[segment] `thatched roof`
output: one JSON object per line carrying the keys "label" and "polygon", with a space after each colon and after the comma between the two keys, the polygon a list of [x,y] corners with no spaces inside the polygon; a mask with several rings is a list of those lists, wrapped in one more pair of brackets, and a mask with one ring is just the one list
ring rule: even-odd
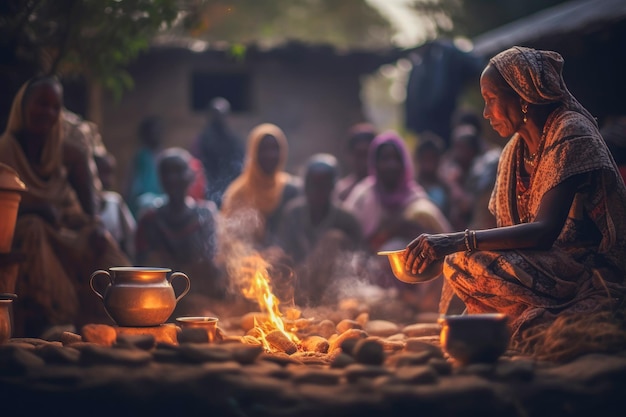
{"label": "thatched roof", "polygon": [[503,50],[515,45],[521,45],[534,46],[548,39],[553,43],[560,38],[566,38],[570,41],[574,41],[573,37],[582,36],[602,30],[608,26],[619,22],[626,21],[626,0],[575,0],[552,7],[485,33],[474,38],[474,52],[481,56],[490,57]]}

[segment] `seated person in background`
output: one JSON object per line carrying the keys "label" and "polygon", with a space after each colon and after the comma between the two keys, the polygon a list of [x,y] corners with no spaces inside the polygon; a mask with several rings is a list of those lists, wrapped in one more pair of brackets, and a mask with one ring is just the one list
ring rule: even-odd
{"label": "seated person in background", "polygon": [[471,220],[472,212],[476,197],[472,191],[468,188],[468,180],[473,166],[476,161],[483,153],[483,143],[475,128],[470,125],[459,125],[453,130],[451,139],[452,141],[451,147],[441,167],[441,177],[449,190],[450,194],[450,208],[448,217],[452,225],[455,230],[463,230],[470,224]]}
{"label": "seated person in background", "polygon": [[356,185],[368,175],[368,169],[367,160],[369,147],[376,135],[376,130],[373,125],[366,123],[360,123],[353,126],[349,131],[347,149],[349,170],[349,174],[339,180],[335,187],[335,195],[341,201],[345,201]]}
{"label": "seated person in background", "polygon": [[[148,209],[139,217],[135,243],[137,263],[141,265],[163,267],[186,273],[190,278],[191,286],[189,295],[180,300],[176,311],[180,312],[190,307],[195,298],[202,298],[223,299],[225,288],[222,277],[213,263],[217,245],[216,236],[216,223],[217,209],[214,203],[206,200],[195,200],[188,196],[188,189],[194,178],[194,174],[189,166],[191,155],[183,148],[168,148],[160,154],[157,164],[159,178],[167,197],[161,206]],[[190,312],[195,315],[201,312]]]}
{"label": "seated person in background", "polygon": [[416,182],[423,187],[431,201],[436,204],[445,216],[449,212],[450,198],[448,189],[446,185],[439,176],[439,171],[441,158],[444,152],[445,143],[440,137],[431,132],[426,132],[420,135],[420,140],[414,151],[414,159],[416,170]]}
{"label": "seated person in background", "polygon": [[95,160],[103,190],[100,193],[100,206],[99,215],[101,220],[107,229],[130,260],[134,260],[135,256],[134,245],[136,226],[136,221],[123,198],[118,192],[112,191],[114,183],[116,160],[112,154],[108,153],[102,156],[96,156]]}
{"label": "seated person in background", "polygon": [[93,178],[90,174],[89,155],[71,141],[64,140],[61,127],[62,119],[63,89],[55,77],[37,77],[24,84],[14,99],[7,128],[0,140],[0,161],[14,168],[27,187],[20,204],[13,245],[13,250],[26,254],[26,261],[21,264],[16,289],[19,299],[14,308],[15,335],[38,336],[50,325],[71,324],[78,326],[90,322],[111,322],[106,316],[101,302],[88,286],[89,276],[94,270],[126,265],[130,263],[106,229],[98,220],[95,206],[79,202],[96,202]]}
{"label": "seated person in background", "polygon": [[159,180],[157,172],[156,163],[157,155],[161,148],[163,139],[163,123],[161,118],[157,116],[149,116],[142,120],[138,129],[139,143],[139,147],[132,158],[130,177],[126,199],[134,216],[138,218],[144,208],[150,206],[156,199],[161,197],[163,193]]}
{"label": "seated person in background", "polygon": [[[440,233],[435,231],[450,231],[451,227],[445,217],[420,186],[415,183],[411,159],[403,140],[394,132],[386,132],[377,136],[370,146],[369,159],[370,175],[358,185],[345,203],[344,208],[353,213],[361,224],[366,244],[372,255],[381,250],[393,250],[402,249],[411,239],[411,234],[415,232],[422,233]],[[392,276],[386,257],[377,257],[384,266],[386,274],[381,276],[377,284],[385,287],[392,286],[401,290],[404,295],[415,295],[416,291],[424,291],[432,286],[426,284],[418,286],[402,283]],[[441,283],[434,280],[435,289],[432,302],[437,305],[438,293]]]}
{"label": "seated person in background", "polygon": [[360,244],[362,235],[360,225],[352,214],[337,206],[331,198],[338,173],[337,159],[330,154],[317,154],[309,159],[304,176],[304,195],[294,199],[286,206],[280,230],[280,242],[286,253],[291,256],[296,265],[296,276],[297,282],[295,294],[297,305],[319,304],[325,294],[329,294],[330,287],[342,268],[337,262],[343,259],[342,252],[355,250]]}
{"label": "seated person in background", "polygon": [[301,185],[297,179],[283,170],[287,160],[287,141],[283,132],[278,126],[267,123],[255,127],[249,134],[246,157],[242,174],[232,182],[226,190],[223,197],[221,211],[224,218],[232,221],[227,223],[235,225],[231,231],[234,236],[250,243],[259,249],[277,244],[276,237],[286,203],[301,193]]}

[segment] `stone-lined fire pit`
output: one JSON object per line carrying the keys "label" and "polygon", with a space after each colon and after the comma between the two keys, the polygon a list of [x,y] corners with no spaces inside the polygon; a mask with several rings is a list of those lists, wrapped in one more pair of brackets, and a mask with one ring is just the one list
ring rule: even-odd
{"label": "stone-lined fire pit", "polygon": [[370,320],[368,312],[352,310],[353,315],[340,320],[300,318],[286,324],[296,329],[302,343],[295,350],[288,343],[271,354],[253,338],[255,318],[263,313],[252,313],[219,321],[227,328],[219,328],[215,343],[208,343],[202,329],[180,329],[174,323],[147,329],[92,325],[85,326],[78,333],[62,332],[46,340],[14,338],[0,347],[0,392],[2,415],[63,415],[116,416],[120,415],[215,416],[388,416],[392,415],[493,416],[622,416],[626,407],[626,355],[587,355],[567,364],[557,365],[506,354],[494,365],[478,364],[460,367],[447,358],[440,349],[437,324],[423,322],[401,326],[386,320]]}

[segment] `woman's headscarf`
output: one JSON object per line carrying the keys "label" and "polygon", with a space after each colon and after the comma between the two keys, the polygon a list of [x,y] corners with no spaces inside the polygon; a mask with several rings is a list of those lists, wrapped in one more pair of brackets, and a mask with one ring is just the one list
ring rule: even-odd
{"label": "woman's headscarf", "polygon": [[[38,166],[34,167],[39,176],[44,177],[48,177],[57,171],[62,168],[62,122],[62,115],[59,111],[59,119],[50,133],[48,138],[45,140],[40,162]],[[34,78],[23,84],[14,98],[5,132],[0,140],[2,142],[6,142],[14,139],[17,135],[25,130],[24,101],[24,97],[27,91],[32,85],[40,82],[45,83],[54,83],[54,78]],[[4,143],[5,147],[8,144]]]}
{"label": "woman's headscarf", "polygon": [[[246,157],[242,174],[229,186],[225,193],[222,207],[222,211],[226,216],[239,208],[253,208],[267,216],[279,205],[284,187],[290,175],[283,171],[287,160],[288,146],[284,133],[277,125],[266,123],[254,128],[249,134],[247,146]],[[276,138],[280,151],[279,163],[274,174],[268,175],[262,170],[258,163],[258,154],[260,142],[267,134]]]}
{"label": "woman's headscarf", "polygon": [[567,88],[562,75],[564,60],[559,53],[552,51],[535,50],[531,48],[516,46],[499,53],[488,61],[495,67],[509,85],[521,98],[529,103],[540,105],[561,102],[567,109],[580,113],[589,119],[597,126],[597,121],[574,97]]}
{"label": "woman's headscarf", "polygon": [[[383,207],[391,209],[404,207],[410,201],[414,199],[418,196],[422,197],[426,195],[423,189],[415,181],[412,160],[404,142],[400,136],[394,131],[387,131],[376,136],[370,146],[368,158],[370,181],[374,181],[375,191]],[[396,189],[390,192],[383,187],[380,181],[376,168],[377,157],[380,147],[387,144],[391,144],[399,152],[403,165],[403,175]]]}

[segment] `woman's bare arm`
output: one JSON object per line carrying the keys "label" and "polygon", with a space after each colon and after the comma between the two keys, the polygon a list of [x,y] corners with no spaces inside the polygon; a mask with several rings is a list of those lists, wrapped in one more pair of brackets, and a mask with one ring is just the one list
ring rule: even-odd
{"label": "woman's bare arm", "polygon": [[[483,250],[534,249],[541,250],[551,248],[561,231],[565,222],[577,190],[584,180],[585,174],[580,174],[569,178],[547,192],[542,198],[536,218],[533,222],[504,227],[476,231],[476,249]],[[420,274],[432,262],[449,254],[467,250],[464,231],[446,234],[430,235],[425,234],[418,237],[407,246],[406,268]]]}

